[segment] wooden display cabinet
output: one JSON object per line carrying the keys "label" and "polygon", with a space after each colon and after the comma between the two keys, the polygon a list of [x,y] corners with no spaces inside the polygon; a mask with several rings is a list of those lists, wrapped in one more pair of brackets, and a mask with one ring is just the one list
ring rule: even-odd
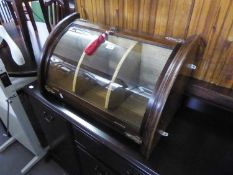
{"label": "wooden display cabinet", "polygon": [[107,38],[92,55],[87,55],[83,50],[108,29],[84,22],[77,19],[77,15],[73,14],[61,22],[52,33],[46,43],[42,55],[39,80],[41,90],[45,96],[53,95],[62,101],[91,118],[100,122],[133,141],[140,146],[141,152],[144,156],[148,158],[161,135],[166,137],[166,128],[180,103],[181,98],[181,94],[184,90],[192,73],[196,69],[195,60],[203,53],[204,43],[200,37],[194,36],[185,41],[177,43],[177,42],[159,38],[151,40],[137,36],[129,36],[119,31],[110,33]]}

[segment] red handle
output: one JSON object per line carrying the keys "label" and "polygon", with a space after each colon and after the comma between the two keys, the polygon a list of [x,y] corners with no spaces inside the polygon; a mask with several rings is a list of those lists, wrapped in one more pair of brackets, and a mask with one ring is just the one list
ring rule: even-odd
{"label": "red handle", "polygon": [[104,42],[106,37],[108,36],[106,35],[108,34],[104,33],[102,34],[95,40],[87,46],[84,50],[85,54],[90,56],[91,55],[95,52],[100,45]]}

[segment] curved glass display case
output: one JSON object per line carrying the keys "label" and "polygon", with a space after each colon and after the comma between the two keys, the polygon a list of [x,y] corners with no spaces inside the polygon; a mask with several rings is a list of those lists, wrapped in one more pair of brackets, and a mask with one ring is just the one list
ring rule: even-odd
{"label": "curved glass display case", "polygon": [[[85,113],[89,117],[98,120],[134,141],[142,146],[142,151],[144,155],[149,156],[157,136],[163,134],[166,125],[173,114],[175,110],[170,108],[170,103],[166,100],[173,100],[173,95],[181,92],[185,84],[187,78],[191,73],[194,68],[194,55],[200,50],[201,40],[195,37],[186,43],[177,43],[173,41],[160,39],[153,41],[127,35],[119,32],[107,34],[102,28],[75,19],[75,17],[70,17],[61,23],[50,36],[46,44],[42,57],[42,61],[40,71],[40,84],[43,92],[47,95],[52,94],[64,102],[72,106],[79,111]],[[89,55],[84,50],[104,34],[106,34],[105,40],[97,46],[93,54]],[[176,84],[178,88],[174,88]]]}

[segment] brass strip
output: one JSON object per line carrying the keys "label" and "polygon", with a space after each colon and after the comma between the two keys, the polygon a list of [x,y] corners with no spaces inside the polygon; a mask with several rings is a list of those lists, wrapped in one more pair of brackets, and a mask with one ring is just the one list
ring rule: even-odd
{"label": "brass strip", "polygon": [[73,92],[75,92],[76,86],[77,78],[81,65],[86,54],[84,53],[86,52],[83,52],[80,58],[76,68],[73,80],[72,89]]}
{"label": "brass strip", "polygon": [[105,109],[108,109],[110,96],[111,95],[112,87],[112,83],[114,83],[120,70],[120,69],[122,66],[128,55],[131,51],[136,45],[139,42],[134,42],[127,50],[122,57],[117,66],[113,75],[110,83],[109,86],[106,96],[105,103]]}

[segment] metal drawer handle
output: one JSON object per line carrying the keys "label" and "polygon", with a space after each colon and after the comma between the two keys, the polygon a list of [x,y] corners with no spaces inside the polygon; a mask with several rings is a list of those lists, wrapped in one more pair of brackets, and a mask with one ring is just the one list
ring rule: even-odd
{"label": "metal drawer handle", "polygon": [[49,123],[53,120],[54,120],[54,116],[50,115],[46,112],[44,110],[43,114],[43,118]]}

